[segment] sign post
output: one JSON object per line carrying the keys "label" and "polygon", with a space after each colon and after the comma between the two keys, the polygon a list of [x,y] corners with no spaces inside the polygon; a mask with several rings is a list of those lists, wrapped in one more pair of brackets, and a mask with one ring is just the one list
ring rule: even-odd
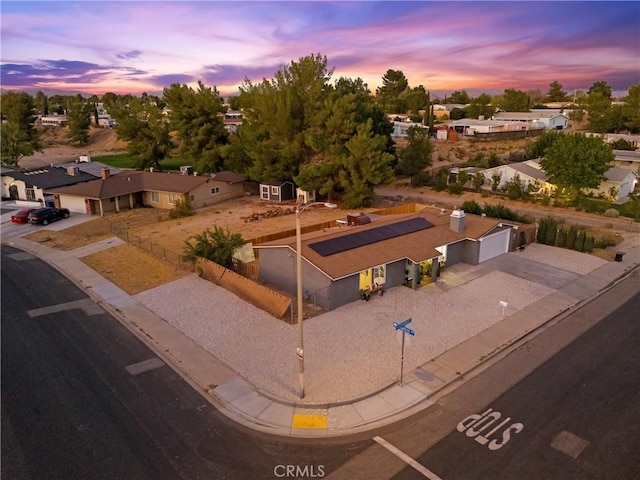
{"label": "sign post", "polygon": [[412,317],[400,323],[394,322],[393,321],[393,325],[396,331],[401,329],[402,333],[401,360],[400,376],[399,385],[403,387],[403,371],[404,357],[405,335],[407,333],[414,337],[415,332],[407,327],[405,326],[412,322]]}

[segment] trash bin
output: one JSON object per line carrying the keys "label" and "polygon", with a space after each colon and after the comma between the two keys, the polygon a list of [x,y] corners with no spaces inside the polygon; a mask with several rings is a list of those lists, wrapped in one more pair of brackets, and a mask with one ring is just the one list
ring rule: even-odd
{"label": "trash bin", "polygon": [[624,254],[623,252],[617,252],[615,255],[615,261],[617,262],[621,262]]}

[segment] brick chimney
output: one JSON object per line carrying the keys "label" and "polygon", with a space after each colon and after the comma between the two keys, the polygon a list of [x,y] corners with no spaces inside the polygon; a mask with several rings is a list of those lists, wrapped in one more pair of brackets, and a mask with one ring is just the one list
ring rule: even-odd
{"label": "brick chimney", "polygon": [[101,169],[101,176],[102,180],[105,180],[110,177],[110,169],[105,167]]}
{"label": "brick chimney", "polygon": [[465,228],[465,215],[464,211],[455,207],[450,216],[450,229],[457,233],[462,233]]}

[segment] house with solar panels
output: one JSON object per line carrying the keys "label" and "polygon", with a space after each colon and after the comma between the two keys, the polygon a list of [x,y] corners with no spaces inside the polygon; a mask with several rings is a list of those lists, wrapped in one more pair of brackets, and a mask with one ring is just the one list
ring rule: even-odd
{"label": "house with solar panels", "polygon": [[[463,262],[476,265],[514,249],[519,238],[516,225],[504,223],[499,220],[469,214],[457,209],[450,213],[440,210],[426,209],[418,213],[407,215],[382,215],[367,223],[303,234],[301,247],[303,295],[324,309],[331,310],[360,299],[363,291],[400,286],[416,289],[437,279],[448,266]],[[292,294],[296,291],[296,237],[289,237],[253,246],[258,250],[260,280]]]}

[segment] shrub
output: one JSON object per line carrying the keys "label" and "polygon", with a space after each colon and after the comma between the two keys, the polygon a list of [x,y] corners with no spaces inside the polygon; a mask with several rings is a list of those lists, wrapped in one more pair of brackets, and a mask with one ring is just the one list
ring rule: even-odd
{"label": "shrub", "polygon": [[546,195],[542,197],[540,203],[544,206],[549,206],[551,202],[551,197],[548,195]]}
{"label": "shrub", "polygon": [[566,248],[567,232],[566,228],[560,227],[557,234],[556,243],[558,247],[559,247]]}
{"label": "shrub", "polygon": [[594,237],[590,235],[587,235],[585,239],[584,246],[584,251],[588,253],[592,252],[593,248],[594,250],[595,241]]}
{"label": "shrub", "polygon": [[175,204],[173,209],[170,210],[169,214],[169,218],[174,219],[187,217],[193,215],[193,209],[190,202],[188,198],[184,200],[178,199]]}
{"label": "shrub", "polygon": [[481,195],[482,198],[486,198],[490,197],[490,193],[488,191],[484,190],[482,190]]}
{"label": "shrub", "polygon": [[558,227],[557,221],[553,217],[548,217],[541,220],[541,225],[546,224],[544,228],[544,235],[542,243],[553,246],[556,242]]}
{"label": "shrub", "polygon": [[462,193],[463,189],[462,185],[458,183],[452,183],[447,186],[447,191],[451,194],[455,194],[457,195]]}
{"label": "shrub", "polygon": [[[245,242],[240,233],[233,233],[220,227],[214,226],[214,231],[207,229],[200,234],[196,234],[185,241],[184,255],[189,261],[194,261],[199,257],[206,258],[225,267],[229,267],[231,263],[231,259],[234,251],[245,244]],[[191,240],[195,240],[195,244],[191,244]]]}
{"label": "shrub", "polygon": [[582,230],[577,233],[575,241],[574,250],[576,250],[580,252],[584,252],[585,241],[586,239],[586,234],[584,230]]}
{"label": "shrub", "polygon": [[574,248],[578,231],[576,227],[573,225],[571,225],[567,233],[566,246],[568,248]]}
{"label": "shrub", "polygon": [[609,208],[604,212],[604,216],[614,218],[619,217],[620,213],[617,209],[613,208]]}
{"label": "shrub", "polygon": [[462,210],[468,213],[473,214],[479,215],[483,213],[483,210],[481,206],[474,200],[466,200],[462,205]]}

